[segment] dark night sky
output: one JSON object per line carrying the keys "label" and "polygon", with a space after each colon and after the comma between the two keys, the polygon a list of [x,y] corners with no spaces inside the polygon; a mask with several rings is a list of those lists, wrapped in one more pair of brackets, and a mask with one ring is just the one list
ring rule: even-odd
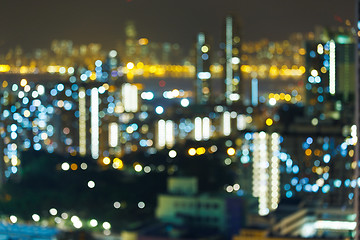
{"label": "dark night sky", "polygon": [[151,40],[165,42],[177,42],[187,47],[191,45],[198,31],[206,31],[211,34],[217,39],[221,37],[223,19],[226,14],[231,12],[239,16],[243,23],[243,36],[245,40],[254,40],[264,38],[284,40],[291,32],[305,32],[312,31],[315,25],[322,25],[327,26],[341,24],[335,20],[335,15],[343,19],[354,19],[354,0],[101,0],[57,0],[0,0],[0,53],[8,48],[19,44],[30,50],[37,47],[48,48],[52,39],[71,39],[77,44],[95,42],[102,43],[105,48],[114,48],[117,41],[124,39],[124,23],[128,20],[135,20],[139,37],[147,37]]}

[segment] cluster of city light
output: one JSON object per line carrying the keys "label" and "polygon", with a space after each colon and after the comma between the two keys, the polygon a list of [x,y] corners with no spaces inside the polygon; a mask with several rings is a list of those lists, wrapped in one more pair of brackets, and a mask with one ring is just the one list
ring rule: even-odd
{"label": "cluster of city light", "polygon": [[185,98],[189,96],[190,94],[187,92],[183,90],[174,89],[170,91],[164,91],[163,93],[163,97],[166,99],[183,98]]}
{"label": "cluster of city light", "polygon": [[[350,144],[345,141],[339,144],[338,147],[334,147],[338,153],[330,153],[330,144],[332,144],[329,138],[327,137],[317,139],[317,144],[312,137],[307,137],[302,146],[304,153],[306,162],[310,161],[310,159],[315,159],[313,162],[312,172],[316,175],[310,179],[306,177],[303,178],[293,177],[290,183],[284,185],[284,189],[286,192],[286,197],[289,198],[293,197],[295,193],[300,191],[317,193],[319,192],[326,194],[337,189],[342,187],[347,188],[354,188],[359,185],[360,187],[360,179],[352,179],[348,178],[343,180],[336,178],[335,174],[331,177],[330,172],[331,162],[334,162],[333,156],[337,155],[337,158],[350,156],[350,158],[354,156],[354,150],[349,148]],[[286,173],[291,174],[298,174],[300,171],[299,166],[295,164],[293,160],[286,153],[282,153],[278,156],[286,166]],[[355,169],[357,164],[354,160],[351,164],[346,164],[345,169]],[[354,195],[351,191],[347,196],[349,200],[353,199]],[[314,147],[320,143],[320,148]],[[291,190],[292,186],[295,191]]]}
{"label": "cluster of city light", "polygon": [[279,102],[290,102],[296,104],[294,103],[301,102],[302,100],[302,98],[300,94],[299,95],[297,91],[292,91],[292,93],[291,94],[285,93],[279,93],[281,94],[275,93],[270,93],[268,96],[268,103],[272,106],[276,105]]}
{"label": "cluster of city light", "polygon": [[277,133],[273,133],[270,135],[264,132],[258,133],[253,133],[253,142],[254,146],[253,155],[253,195],[259,198],[259,207],[258,205],[260,215],[266,215],[272,210],[277,209],[280,196],[280,169],[279,160],[278,156],[280,151],[280,137]]}
{"label": "cluster of city light", "polygon": [[207,117],[202,118],[200,117],[196,117],[194,121],[194,138],[196,141],[207,140],[211,137],[212,132],[211,131],[211,122],[209,118]]}
{"label": "cluster of city light", "polygon": [[[196,148],[190,148],[188,149],[188,153],[190,156],[201,155],[205,154],[206,152],[206,148],[204,147],[200,147]],[[208,150],[209,153],[214,153],[219,149],[214,145],[212,145]]]}
{"label": "cluster of city light", "polygon": [[[74,229],[89,228],[95,228],[99,226],[99,222],[95,219],[88,220],[80,219],[81,218],[73,214],[72,216],[65,212],[58,214],[58,209],[54,208],[49,209],[50,219],[49,216],[45,216],[41,217],[39,214],[35,213],[31,215],[31,217],[35,223],[39,223],[41,220],[41,224],[46,226],[50,223],[47,222],[53,217],[53,221],[57,224],[60,229],[64,228],[64,225],[65,221],[69,221]],[[101,225],[104,235],[110,235],[111,233],[110,228],[111,230],[111,224],[106,221],[101,224]],[[8,218],[10,223],[13,224],[26,222],[24,220],[20,219],[16,216],[11,214]],[[137,205],[140,205],[139,208],[145,208],[145,203],[141,202]],[[119,205],[117,208],[120,208],[120,202],[116,202],[115,201],[114,206],[118,203]]]}
{"label": "cluster of city light", "polygon": [[124,164],[122,160],[118,158],[114,158],[112,161],[110,158],[111,157],[104,157],[102,160],[102,164],[106,166],[111,164],[112,162],[112,167],[115,169],[122,169],[124,166]]}
{"label": "cluster of city light", "polygon": [[175,126],[173,121],[169,120],[166,121],[161,119],[161,120],[158,121],[157,126],[157,144],[158,148],[162,148],[166,146],[171,148],[175,143]]}
{"label": "cluster of city light", "polygon": [[289,67],[285,65],[279,67],[275,65],[270,66],[268,65],[242,65],[241,68],[242,73],[247,77],[251,77],[251,74],[256,73],[257,76],[262,79],[268,77],[272,79],[279,78],[298,78],[304,75],[306,71],[305,67],[303,66],[298,66],[294,65],[290,67]]}

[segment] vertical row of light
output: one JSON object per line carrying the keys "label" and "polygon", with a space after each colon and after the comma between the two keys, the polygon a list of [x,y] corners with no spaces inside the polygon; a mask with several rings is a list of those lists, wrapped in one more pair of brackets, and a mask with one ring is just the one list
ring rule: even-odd
{"label": "vertical row of light", "polygon": [[267,170],[269,166],[269,160],[267,145],[267,140],[268,136],[264,131],[259,133],[254,133],[254,148],[253,157],[254,161],[253,166],[253,195],[259,198],[259,206],[258,204],[259,215],[263,216],[269,214],[269,199],[268,201],[269,195],[269,175]]}
{"label": "vertical row of light", "polygon": [[271,138],[271,149],[268,150],[271,151],[272,158],[271,156],[270,175],[270,190],[269,195],[271,206],[270,204],[270,209],[272,210],[277,209],[280,198],[280,178],[279,161],[278,154],[280,150],[280,139],[279,134],[275,133],[272,133]]}
{"label": "vertical row of light", "polygon": [[233,72],[232,67],[232,56],[233,36],[233,20],[231,16],[226,17],[226,47],[225,45],[226,51],[226,77],[225,81],[226,87],[226,91],[225,95],[227,104],[231,104],[232,102],[233,101],[229,98],[233,90],[232,87]]}
{"label": "vertical row of light", "polygon": [[166,132],[165,138],[165,142],[166,146],[171,147],[175,144],[175,135],[174,130],[175,130],[173,121],[169,120],[167,120],[165,126],[165,134]]}
{"label": "vertical row of light", "polygon": [[252,104],[253,106],[257,106],[258,104],[258,79],[254,78],[253,78],[251,82],[251,98]]}
{"label": "vertical row of light", "polygon": [[124,108],[126,112],[137,112],[138,110],[138,90],[136,85],[133,85],[129,83],[127,83],[123,85],[122,90],[122,97]]}
{"label": "vertical row of light", "polygon": [[118,144],[118,124],[114,122],[113,122],[109,124],[108,134],[109,138],[109,146],[112,147],[116,147]]}
{"label": "vertical row of light", "polygon": [[258,136],[258,133],[254,133],[253,136],[253,165],[252,184],[252,192],[253,196],[258,198],[260,194],[260,140]]}
{"label": "vertical row of light", "polygon": [[97,88],[93,88],[91,91],[91,154],[94,159],[97,159],[99,156],[99,93]]}
{"label": "vertical row of light", "polygon": [[79,92],[79,137],[79,152],[81,156],[85,156],[86,154],[86,98],[85,89],[80,87]]}
{"label": "vertical row of light", "polygon": [[246,119],[244,115],[240,114],[237,117],[237,129],[240,131],[245,129],[246,127]]}
{"label": "vertical row of light", "polygon": [[267,172],[267,170],[269,163],[268,153],[267,146],[267,134],[264,132],[260,132],[258,136],[259,136],[259,146],[260,158],[259,175],[260,179],[259,200],[259,214],[263,216],[263,215],[267,215],[269,212],[268,204],[269,206],[268,198],[269,176]]}
{"label": "vertical row of light", "polygon": [[336,90],[336,69],[335,71],[336,65],[336,55],[335,53],[336,49],[335,42],[334,40],[330,40],[330,44],[329,63],[329,90],[330,94],[334,95]]}
{"label": "vertical row of light", "polygon": [[162,120],[162,119],[158,121],[157,128],[157,137],[158,135],[157,144],[158,148],[164,148],[166,143],[166,124],[165,120]]}
{"label": "vertical row of light", "polygon": [[206,117],[202,119],[202,137],[204,140],[208,140],[210,138],[211,134],[211,123],[209,118],[207,117]]}
{"label": "vertical row of light", "polygon": [[226,111],[225,113],[224,111],[223,118],[223,133],[225,136],[229,136],[231,133],[231,116],[230,112]]}
{"label": "vertical row of light", "polygon": [[203,81],[200,77],[200,73],[204,72],[203,71],[203,66],[202,51],[201,49],[202,47],[205,43],[205,35],[204,33],[200,33],[198,34],[197,49],[197,64],[196,68],[197,72],[197,84],[196,82],[197,87],[196,92],[197,90],[197,102],[198,104],[202,103],[203,95],[203,85],[202,81]]}
{"label": "vertical row of light", "polygon": [[202,119],[200,117],[196,117],[194,123],[194,137],[196,141],[201,141],[202,139]]}

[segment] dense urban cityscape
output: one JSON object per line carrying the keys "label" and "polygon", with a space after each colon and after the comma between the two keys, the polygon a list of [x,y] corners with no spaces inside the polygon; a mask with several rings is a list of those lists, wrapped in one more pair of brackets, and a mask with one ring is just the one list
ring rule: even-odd
{"label": "dense urban cityscape", "polygon": [[0,37],[0,159],[0,239],[120,239],[124,240],[179,239],[285,240],[290,239],[359,239],[359,151],[358,146],[359,110],[358,61],[360,29],[360,20],[353,18],[355,11],[346,18],[336,15],[333,22],[315,26],[307,32],[292,29],[285,39],[271,40],[265,36],[256,40],[249,40],[243,30],[246,24],[240,13],[227,11],[221,18],[217,35],[197,28],[197,34],[185,37],[192,42],[190,48],[181,42],[154,41],[139,30],[144,28],[135,15],[124,22],[123,37],[111,46],[95,42],[80,43],[72,39],[54,38],[45,46],[29,48],[19,44],[9,45]]}

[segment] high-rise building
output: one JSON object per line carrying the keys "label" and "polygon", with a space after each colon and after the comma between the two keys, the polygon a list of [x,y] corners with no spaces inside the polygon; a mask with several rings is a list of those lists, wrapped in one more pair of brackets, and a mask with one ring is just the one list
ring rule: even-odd
{"label": "high-rise building", "polygon": [[268,134],[264,132],[254,133],[253,140],[254,147],[253,154],[253,196],[259,198],[259,215],[267,215],[271,211],[277,208],[280,198],[280,161],[279,157],[280,147],[280,136],[276,133]]}
{"label": "high-rise building", "polygon": [[307,69],[305,81],[307,115],[323,119],[328,117],[338,119],[340,118],[340,112],[348,105],[352,108],[352,101],[354,97],[355,68],[354,43],[349,33],[341,33],[337,30],[325,31],[317,38],[320,38],[306,43],[306,69]]}
{"label": "high-rise building", "polygon": [[211,74],[210,73],[210,48],[207,35],[204,33],[199,33],[197,37],[196,50],[196,78],[197,76],[196,85],[196,100],[197,104],[205,104],[209,103],[211,90],[210,85]]}
{"label": "high-rise building", "polygon": [[240,69],[241,65],[240,61],[241,41],[239,24],[233,16],[227,16],[225,22],[225,67],[224,65],[225,73],[225,100],[227,105],[230,105],[240,100],[241,98],[241,73]]}

